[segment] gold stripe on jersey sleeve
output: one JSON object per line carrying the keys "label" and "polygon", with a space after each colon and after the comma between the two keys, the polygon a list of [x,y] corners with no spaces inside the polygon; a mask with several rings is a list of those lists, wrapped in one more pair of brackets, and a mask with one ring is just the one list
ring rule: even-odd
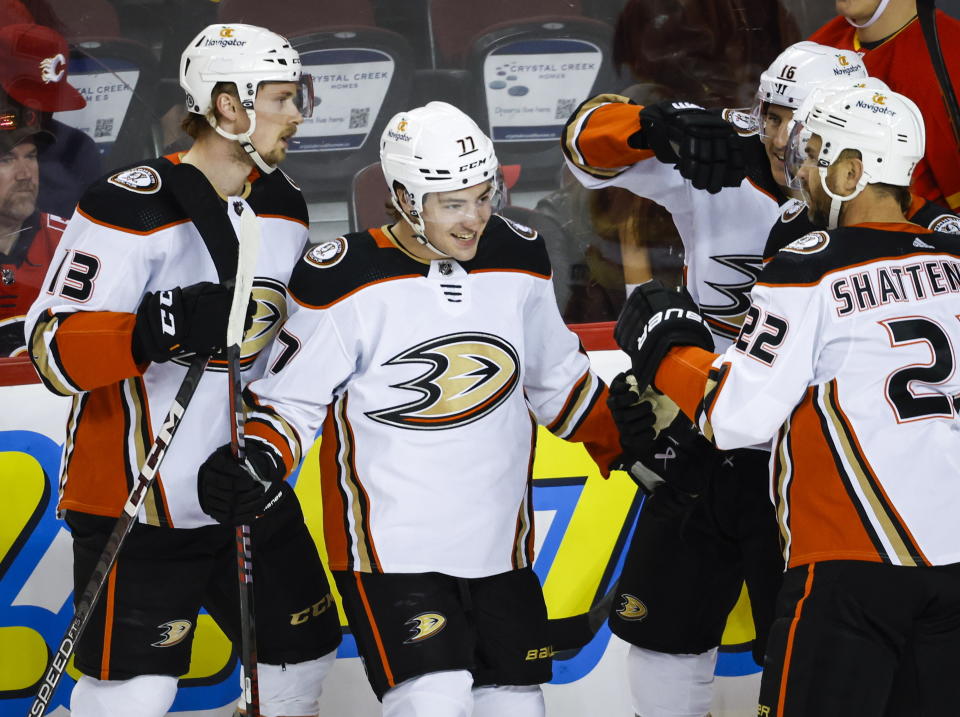
{"label": "gold stripe on jersey sleeve", "polygon": [[780,428],[775,449],[776,469],[773,477],[776,494],[775,508],[778,526],[781,536],[781,545],[785,563],[789,562],[792,534],[789,522],[789,492],[793,474],[793,462],[791,449],[792,439],[791,429],[792,419],[792,414]]}
{"label": "gold stripe on jersey sleeve", "polygon": [[[348,509],[353,518],[354,533],[352,537],[359,563],[352,568],[362,572],[380,572],[379,562],[369,534],[368,516],[369,512],[369,501],[356,473],[354,461],[354,444],[353,435],[346,414],[347,394],[335,401],[333,409],[337,436],[340,446],[337,461],[340,473],[340,482],[345,494],[349,495],[349,504]],[[349,525],[345,525],[345,529],[349,531]]]}
{"label": "gold stripe on jersey sleeve", "polygon": [[68,475],[68,470],[76,443],[76,431],[85,406],[89,398],[90,393],[80,393],[73,396],[70,412],[68,416],[63,454],[60,470],[58,493],[58,506],[63,497]]}
{"label": "gold stripe on jersey sleeve", "polygon": [[561,438],[565,438],[571,434],[574,427],[576,417],[580,415],[582,409],[587,402],[600,387],[592,372],[588,369],[571,390],[563,408],[555,419],[547,427],[552,433]]}
{"label": "gold stripe on jersey sleeve", "polygon": [[609,179],[622,173],[623,167],[612,169],[594,167],[590,165],[584,157],[579,145],[580,135],[589,121],[590,115],[597,109],[605,104],[616,103],[628,104],[630,100],[626,97],[614,94],[601,94],[589,99],[581,104],[567,122],[563,130],[561,146],[568,159],[581,170],[599,179]]}
{"label": "gold stripe on jersey sleeve", "polygon": [[31,354],[35,368],[48,389],[63,396],[70,396],[81,392],[80,388],[70,380],[63,369],[55,359],[55,346],[52,345],[48,348],[44,340],[45,333],[55,333],[61,319],[55,315],[49,315],[47,319],[38,321],[33,331],[30,344]]}
{"label": "gold stripe on jersey sleeve", "polygon": [[[872,516],[895,554],[897,564],[908,566],[927,564],[918,547],[894,507],[883,493],[882,488],[860,447],[855,431],[840,406],[835,379],[821,387],[821,404],[837,438],[833,443],[843,460],[841,475],[843,479],[855,482],[867,503],[860,502],[864,512]],[[873,532],[872,526],[864,525],[869,533]],[[893,556],[888,556],[885,562],[894,562]]]}

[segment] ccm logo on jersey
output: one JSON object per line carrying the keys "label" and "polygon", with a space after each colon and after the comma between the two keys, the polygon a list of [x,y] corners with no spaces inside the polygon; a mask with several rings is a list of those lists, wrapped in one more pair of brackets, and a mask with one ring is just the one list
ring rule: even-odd
{"label": "ccm logo on jersey", "polygon": [[417,392],[421,397],[401,405],[365,413],[372,420],[398,427],[417,430],[442,430],[472,423],[492,412],[508,398],[519,383],[519,359],[516,350],[500,337],[484,333],[455,333],[431,339],[400,353],[384,363],[384,367],[426,363],[430,368],[414,378],[393,384],[394,388]]}
{"label": "ccm logo on jersey", "polygon": [[445,627],[447,620],[441,613],[426,612],[415,616],[404,623],[410,625],[412,636],[403,642],[405,644],[420,642],[436,635]]}
{"label": "ccm logo on jersey", "polygon": [[158,642],[152,643],[152,647],[168,647],[176,645],[183,641],[187,636],[192,626],[191,622],[187,620],[173,620],[157,626],[164,631],[164,635]]}
{"label": "ccm logo on jersey", "polygon": [[146,166],[138,166],[115,174],[108,178],[108,183],[136,193],[149,194],[154,194],[160,189],[162,181],[159,175],[153,168]]}
{"label": "ccm logo on jersey", "polygon": [[304,256],[304,260],[308,263],[319,268],[328,268],[333,266],[340,262],[346,254],[349,246],[343,237],[323,242],[314,247]]}
{"label": "ccm logo on jersey", "polygon": [[829,235],[825,232],[818,231],[803,236],[783,248],[782,251],[800,254],[809,254],[819,252],[825,249],[829,243],[830,239]]}
{"label": "ccm logo on jersey", "polygon": [[619,609],[615,612],[623,619],[629,621],[642,620],[648,615],[648,609],[643,602],[633,595],[624,593],[620,595],[623,602]]}

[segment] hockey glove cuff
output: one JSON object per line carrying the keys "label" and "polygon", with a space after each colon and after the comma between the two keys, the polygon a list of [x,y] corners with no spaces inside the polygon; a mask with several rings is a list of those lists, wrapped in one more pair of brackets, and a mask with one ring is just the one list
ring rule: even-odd
{"label": "hockey glove cuff", "polygon": [[632,370],[641,390],[651,385],[660,363],[672,346],[693,345],[712,351],[714,347],[713,337],[696,304],[687,293],[668,290],[658,280],[651,280],[639,286],[630,294],[621,312],[614,330],[614,337],[618,345],[631,358]]}

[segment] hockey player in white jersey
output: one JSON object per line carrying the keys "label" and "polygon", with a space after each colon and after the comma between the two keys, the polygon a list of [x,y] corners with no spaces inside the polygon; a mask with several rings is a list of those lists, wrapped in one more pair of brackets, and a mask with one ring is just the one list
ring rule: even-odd
{"label": "hockey player in white jersey", "polygon": [[[239,647],[240,627],[234,524],[252,523],[261,715],[299,717],[317,714],[321,682],[334,659],[341,632],[327,581],[295,495],[286,485],[263,517],[264,501],[251,501],[228,485],[197,483],[197,470],[210,451],[230,438],[229,390],[223,352],[231,291],[219,282],[222,257],[236,250],[240,214],[255,212],[264,242],[254,271],[253,304],[241,351],[242,374],[247,380],[263,375],[269,346],[287,312],[286,283],[307,239],[307,210],[302,194],[275,166],[285,155],[287,142],[312,106],[309,77],[301,76],[299,58],[286,39],[261,27],[216,24],[203,30],[183,53],[180,76],[190,114],[184,125],[195,141],[187,153],[147,160],[95,183],[83,196],[52,261],[42,293],[27,316],[27,346],[40,377],[52,392],[73,398],[61,470],[60,508],[73,532],[75,595],[80,596],[194,354],[212,355],[141,510],[76,652],[76,667],[82,674],[70,697],[73,717],[163,717],[174,701],[178,677],[188,672],[198,612],[202,604]],[[195,212],[194,202],[206,201],[203,212]]]}
{"label": "hockey player in white jersey", "polygon": [[[552,652],[541,585],[533,571],[533,522],[531,478],[537,423],[566,440],[583,442],[604,473],[621,448],[605,398],[606,389],[556,307],[544,241],[535,231],[494,214],[498,163],[491,142],[468,116],[447,103],[433,102],[392,117],[381,137],[381,162],[397,213],[397,222],[327,241],[308,251],[291,278],[291,296],[299,305],[279,335],[266,377],[249,385],[248,446],[275,468],[260,477],[278,481],[298,463],[320,427],[325,540],[331,566],[370,682],[388,717],[534,717],[545,714],[540,684],[550,679]],[[244,472],[222,448],[201,471],[242,481]]]}
{"label": "hockey player in white jersey", "polygon": [[[568,121],[561,141],[567,165],[580,182],[590,188],[617,186],[658,202],[670,212],[683,243],[685,286],[706,317],[718,349],[723,350],[735,338],[749,306],[749,293],[762,267],[762,255],[767,236],[790,192],[784,173],[783,155],[792,112],[813,88],[845,78],[867,77],[857,54],[802,41],[784,50],[760,77],[754,112],[709,111],[687,102],[665,102],[642,108],[617,95],[601,95],[582,104]],[[681,418],[659,437],[654,450],[641,461],[655,473],[672,473],[666,486],[653,477],[643,489],[657,488],[643,508],[625,563],[609,622],[613,632],[631,644],[628,654],[628,672],[635,713],[643,717],[703,717],[710,709],[717,651],[727,618],[746,581],[755,625],[754,660],[761,665],[765,638],[783,568],[774,516],[767,494],[769,454],[762,445],[721,454],[705,448]],[[610,388],[615,394],[625,387],[617,381]],[[656,453],[676,458],[655,460]],[[691,506],[690,495],[700,495]]]}
{"label": "hockey player in white jersey", "polygon": [[780,251],[766,266],[754,288],[752,305],[737,341],[719,356],[702,348],[706,343],[696,309],[676,293],[645,285],[630,297],[617,330],[641,388],[650,382],[678,405],[719,448],[730,449],[774,438],[772,489],[788,567],[769,641],[758,714],[778,717],[837,714],[880,715],[950,714],[956,710],[960,687],[951,669],[960,637],[960,531],[956,518],[960,507],[960,398],[955,346],[959,344],[960,238],[907,222],[912,172],[924,152],[924,121],[913,101],[895,93],[859,88],[818,94],[792,130],[786,166],[802,187],[814,221],[834,228],[805,235]]}

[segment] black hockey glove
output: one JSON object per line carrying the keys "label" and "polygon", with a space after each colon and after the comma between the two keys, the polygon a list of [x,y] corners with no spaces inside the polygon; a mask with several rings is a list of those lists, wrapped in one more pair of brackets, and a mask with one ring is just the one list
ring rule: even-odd
{"label": "black hockey glove", "polygon": [[703,490],[716,464],[720,453],[681,411],[673,400],[650,386],[641,393],[631,373],[617,375],[611,386],[627,386],[627,390],[649,408],[649,415],[654,416],[654,423],[647,430],[652,439],[645,443],[637,443],[632,446],[641,449],[634,452],[625,452],[622,468],[635,480],[644,492],[650,494],[666,485],[684,498],[695,499]]}
{"label": "black hockey glove", "polygon": [[[162,362],[187,353],[212,355],[226,346],[226,328],[233,292],[218,283],[201,282],[183,288],[177,287],[170,290],[147,293],[138,307],[132,342],[133,357],[139,364],[147,361]],[[248,308],[244,329],[251,326],[256,304],[251,298]]]}
{"label": "black hockey glove", "polygon": [[221,446],[208,457],[198,470],[198,495],[201,508],[206,514],[223,524],[234,525],[248,524],[258,517],[276,506],[292,488],[284,479],[285,469],[270,451],[258,448],[254,442],[248,442],[246,457],[243,463],[234,458],[229,445]]}
{"label": "black hockey glove", "polygon": [[651,280],[636,287],[627,299],[618,319],[614,332],[614,337],[618,345],[631,359],[632,371],[642,391],[652,383],[660,363],[672,346],[693,345],[713,352],[714,346],[713,337],[697,306],[688,293],[668,290],[657,280]]}
{"label": "black hockey glove", "polygon": [[695,188],[717,194],[723,187],[737,187],[743,181],[746,171],[744,154],[735,130],[722,116],[689,102],[664,101],[644,108],[640,113],[642,129],[638,148],[651,149],[659,161],[674,165],[683,177],[691,181]]}
{"label": "black hockey glove", "polygon": [[626,470],[626,466],[630,464],[639,456],[649,452],[655,437],[654,426],[656,419],[652,405],[649,401],[642,400],[640,391],[634,378],[621,372],[610,384],[607,404],[619,433],[622,454],[613,461],[612,468]]}

